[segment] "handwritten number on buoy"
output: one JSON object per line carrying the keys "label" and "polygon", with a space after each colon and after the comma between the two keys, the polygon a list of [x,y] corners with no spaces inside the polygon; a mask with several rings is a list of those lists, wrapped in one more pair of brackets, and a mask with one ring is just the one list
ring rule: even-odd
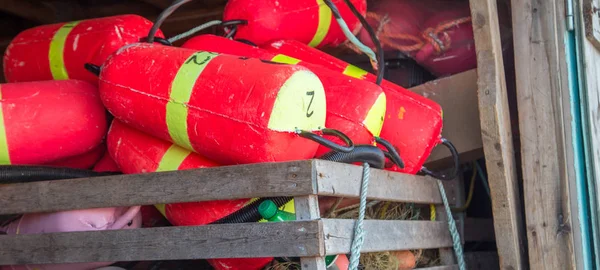
{"label": "handwritten number on buoy", "polygon": [[196,53],[186,61],[185,64],[189,64],[192,63],[200,66],[204,65],[213,58],[212,55],[216,55],[218,54],[212,53],[208,53],[211,54],[207,56],[203,59],[199,61],[198,56],[199,58],[199,53]]}
{"label": "handwritten number on buoy", "polygon": [[314,99],[315,93],[314,91],[309,91],[305,93],[307,96],[311,96],[311,99],[307,108],[306,115],[307,118],[309,118],[314,114],[314,110],[311,110],[311,107]]}

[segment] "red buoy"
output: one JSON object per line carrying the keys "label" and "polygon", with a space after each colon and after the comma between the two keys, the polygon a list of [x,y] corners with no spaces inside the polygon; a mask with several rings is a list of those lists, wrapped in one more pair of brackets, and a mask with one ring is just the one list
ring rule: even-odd
{"label": "red buoy", "polygon": [[[127,126],[116,119],[111,126],[107,139],[108,148],[111,155],[124,173],[129,174],[181,170],[211,167],[217,166],[217,164],[197,154],[191,152],[173,144],[153,137]],[[173,225],[180,226],[205,225],[227,216],[240,209],[248,203],[249,199],[214,201],[183,203],[178,203],[163,205],[156,205],[159,209]]]}
{"label": "red buoy", "polygon": [[[346,38],[339,25],[334,18],[331,9],[321,0],[285,0],[271,1],[249,0],[230,0],[225,7],[223,21],[238,20],[247,20],[248,24],[237,26],[236,38],[248,40],[256,44],[261,45],[273,40],[286,39],[296,40],[312,47],[336,46],[344,42]],[[343,0],[331,0],[337,7],[342,17],[347,24],[349,29],[355,34],[362,28],[360,22]],[[366,0],[351,0],[358,11],[365,17],[367,7]]]}
{"label": "red buoy", "polygon": [[107,147],[103,144],[102,144],[85,153],[78,155],[57,160],[49,163],[43,164],[47,166],[58,167],[62,167],[78,169],[89,169],[93,167],[102,157],[105,153]]}
{"label": "red buoy", "polygon": [[95,165],[93,169],[94,171],[99,172],[120,172],[120,169],[116,163],[111,157],[109,152],[107,150],[103,156]]}
{"label": "red buoy", "polygon": [[40,165],[89,152],[100,144],[106,132],[106,114],[98,95],[98,89],[88,82],[72,80],[64,81],[45,81],[20,83],[0,84],[0,164],[28,165]]}
{"label": "red buoy", "polygon": [[[116,16],[39,26],[24,31],[17,35],[9,45],[4,55],[4,72],[7,82],[17,82],[47,80],[79,79],[93,82],[97,82],[97,77],[84,68],[84,64],[89,63],[97,65],[101,65],[109,55],[125,45],[137,42],[147,35],[153,23],[137,15],[121,15]],[[162,33],[158,32],[156,36],[163,37]]]}
{"label": "red buoy", "polygon": [[[387,169],[413,174],[420,170],[435,146],[440,143],[443,122],[441,106],[433,101],[386,80],[382,81],[381,87],[386,95],[387,104],[385,120],[381,132],[381,137],[391,142],[399,151],[401,156],[405,163],[405,168],[401,169],[394,165]],[[271,52],[284,54],[304,61],[323,66],[342,73],[348,76],[375,82],[376,76],[323,52],[295,41],[288,41],[273,42],[263,47]]]}
{"label": "red buoy", "polygon": [[[215,52],[240,56],[257,58],[282,63],[295,64],[307,67],[318,76],[324,86],[327,103],[326,127],[338,130],[344,133],[356,144],[374,144],[374,136],[379,136],[382,127],[386,104],[386,97],[380,87],[370,82],[348,77],[324,67],[306,62],[280,54],[274,54],[265,50],[225,38],[212,35],[199,35],[186,42],[182,47],[198,50]],[[318,157],[331,150],[321,145],[318,150],[316,156]],[[340,139],[334,138],[335,143],[341,143]]]}
{"label": "red buoy", "polygon": [[156,137],[173,142],[182,147],[196,152],[223,165],[308,159],[314,157],[318,144],[297,135],[297,129],[312,131],[318,130],[325,125],[326,104],[323,86],[317,76],[304,67],[271,63],[259,60],[172,47],[140,43],[128,46],[109,58],[103,66],[100,76],[100,92],[104,104],[115,117],[129,125]]}
{"label": "red buoy", "polygon": [[422,48],[415,54],[415,59],[420,65],[424,67],[436,76],[446,76],[477,68],[477,63],[474,36],[471,20],[471,15],[468,1],[462,3],[453,3],[451,8],[434,13],[424,23],[423,27],[424,31],[423,36],[430,37]]}

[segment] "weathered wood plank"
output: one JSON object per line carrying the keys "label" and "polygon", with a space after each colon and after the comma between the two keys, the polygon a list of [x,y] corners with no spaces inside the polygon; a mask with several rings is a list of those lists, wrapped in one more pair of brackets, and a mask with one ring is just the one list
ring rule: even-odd
{"label": "weathered wood plank", "polygon": [[478,89],[479,108],[482,136],[491,192],[493,211],[501,268],[506,269],[524,269],[526,260],[524,256],[524,235],[519,188],[516,173],[516,166],[507,95],[502,51],[500,38],[497,5],[495,0],[470,0],[473,28],[477,53],[478,71]]}
{"label": "weathered wood plank", "polygon": [[[446,265],[453,265],[458,263],[457,259],[455,255],[452,247],[447,246],[439,248],[439,253],[441,264]],[[443,205],[436,206],[436,211],[437,221],[447,224],[449,218],[453,218],[455,217],[450,217],[446,214],[445,209]],[[460,227],[460,222],[455,220],[457,224],[456,224],[459,229]],[[451,241],[452,239],[449,230],[445,231],[450,236]],[[461,237],[461,241],[464,239]]]}
{"label": "weathered wood plank", "polygon": [[[368,198],[374,200],[404,202],[411,202],[425,204],[441,204],[442,201],[435,180],[429,177],[395,173],[387,171],[372,169],[370,177],[369,186]],[[360,190],[362,178],[362,166],[349,166],[344,164],[327,161],[317,160],[316,163],[318,194],[326,196],[348,197],[352,197],[356,198],[360,197]],[[452,195],[450,197],[456,198],[456,196]]]}
{"label": "weathered wood plank", "polygon": [[318,245],[324,240],[321,221],[295,221],[297,222],[229,224],[188,227],[171,227],[144,229],[89,232],[57,233],[29,235],[0,236],[0,265],[19,264],[91,262],[102,261],[137,261],[160,260],[181,260],[215,258],[242,258],[280,256],[296,257],[301,256],[321,256],[323,251]]}
{"label": "weathered wood plank", "polygon": [[[431,249],[452,246],[452,241],[449,233],[447,224],[443,222],[419,221],[400,221],[378,220],[365,220],[363,224],[366,232],[365,239],[361,252],[374,252],[394,250]],[[355,220],[329,219],[323,219],[324,232],[325,236],[325,251],[327,255],[338,254],[346,254],[350,252]]]}
{"label": "weathered wood plank", "polygon": [[570,228],[571,215],[569,197],[569,178],[569,167],[573,168],[573,164],[569,165],[566,155],[567,148],[571,147],[572,141],[566,141],[564,113],[570,114],[569,106],[563,113],[562,94],[569,92],[568,75],[564,46],[566,29],[564,1],[549,1],[517,0],[512,2],[515,52],[515,64],[523,179],[523,185],[530,267],[534,269],[556,269],[575,268],[573,257],[573,235]]}
{"label": "weathered wood plank", "polygon": [[[296,220],[315,220],[320,218],[320,212],[318,202],[318,196],[314,195],[307,195],[309,196],[297,197],[294,198],[296,218]],[[301,265],[302,269],[307,270],[326,270],[326,265],[325,260],[323,256],[319,256],[315,257],[301,257]],[[325,250],[324,243],[320,241],[318,248],[320,254],[324,254]]]}
{"label": "weathered wood plank", "polygon": [[[479,121],[479,115],[477,95],[477,70],[471,70],[465,72],[446,77],[409,89],[414,92],[424,96],[438,103],[443,108],[444,116],[444,125],[442,136],[453,142],[460,154],[461,162],[467,162],[478,158],[483,157],[483,145],[481,137],[481,129]],[[448,150],[443,147],[435,147],[427,161],[428,164],[444,161],[450,161],[451,155]]]}
{"label": "weathered wood plank", "polygon": [[269,163],[212,168],[192,170],[133,175],[128,175],[55,181],[0,186],[0,214],[39,212],[118,206],[147,205],[158,203],[188,202],[260,197],[291,196],[311,194],[317,192],[312,183],[313,171],[313,161],[308,160],[283,163]]}

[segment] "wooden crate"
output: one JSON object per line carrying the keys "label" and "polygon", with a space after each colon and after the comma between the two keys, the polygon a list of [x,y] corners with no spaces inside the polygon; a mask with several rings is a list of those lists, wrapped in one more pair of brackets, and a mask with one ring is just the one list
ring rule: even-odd
{"label": "wooden crate", "polygon": [[[294,196],[297,221],[277,223],[256,223],[154,228],[112,231],[79,232],[0,236],[0,265],[91,262],[98,261],[136,261],[266,257],[301,257],[302,269],[325,269],[323,256],[349,253],[353,236],[354,220],[320,219],[317,196],[359,197],[363,167],[319,160],[232,166],[204,169],[133,175],[123,175],[85,179],[64,180],[0,186],[0,214],[40,212],[105,207],[125,206],[262,197]],[[452,244],[446,221],[400,221],[364,220],[366,235],[362,252],[422,249],[440,249],[452,258],[448,252]],[[368,198],[372,200],[441,205],[442,200],[435,180],[428,177],[403,174],[371,169]],[[453,264],[434,269],[456,269]]]}

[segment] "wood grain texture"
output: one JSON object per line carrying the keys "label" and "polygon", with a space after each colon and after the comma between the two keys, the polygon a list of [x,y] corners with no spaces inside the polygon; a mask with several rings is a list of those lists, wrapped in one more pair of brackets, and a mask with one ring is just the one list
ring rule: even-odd
{"label": "wood grain texture", "polygon": [[[442,108],[444,113],[443,118],[444,124],[442,136],[452,141],[461,155],[461,162],[467,162],[479,158],[483,156],[483,146],[481,137],[477,93],[477,70],[472,70],[446,77],[411,88],[410,91],[417,93],[438,103]],[[448,150],[443,147],[435,147],[427,161],[427,163],[439,162],[443,160],[450,161],[451,155]],[[451,166],[450,163],[444,162]]]}
{"label": "wood grain texture", "polygon": [[565,39],[564,1],[513,0],[512,5],[514,32],[515,62],[523,179],[523,185],[529,255],[529,262],[531,269],[574,269],[573,240],[569,194],[569,179],[576,180],[566,171],[573,168],[572,159],[569,166],[566,152],[571,146],[571,140],[565,141],[566,132],[571,132],[570,125],[565,132],[565,114],[570,115],[569,103],[563,104],[563,95],[569,92],[567,67],[564,46]]}
{"label": "wood grain texture", "polygon": [[[320,218],[320,214],[318,202],[318,196],[314,195],[307,195],[309,196],[295,197],[294,200],[295,206],[296,220],[315,220]],[[318,256],[316,257],[302,257],[300,262],[302,269],[309,270],[326,270],[326,265],[324,256]],[[320,242],[318,246],[319,252],[320,254],[324,254],[325,250],[324,243]]]}
{"label": "wood grain texture", "polygon": [[477,54],[478,70],[478,94],[481,129],[491,194],[495,228],[501,268],[506,269],[523,269],[526,264],[525,252],[524,247],[525,241],[519,190],[519,185],[517,181],[516,168],[505,78],[496,0],[470,0],[473,27]]}
{"label": "wood grain texture", "polygon": [[[395,173],[376,169],[371,169],[369,185],[368,198],[374,200],[402,202],[411,202],[423,204],[441,204],[442,201],[435,180],[429,177]],[[356,198],[360,197],[360,190],[363,170],[362,166],[349,166],[344,164],[327,161],[317,160],[316,164],[318,191],[318,195],[342,197],[351,197]],[[453,195],[449,195],[448,198],[457,198]]]}
{"label": "wood grain texture", "polygon": [[[378,220],[365,220],[363,224],[366,232],[364,244],[360,253],[396,250],[431,249],[452,246],[452,241],[448,229],[447,223],[443,222],[419,221],[400,221]],[[350,253],[351,244],[353,236],[353,231],[355,224],[355,220],[329,219],[322,219],[325,237],[325,251],[327,255]]]}
{"label": "wood grain texture", "polygon": [[132,175],[124,175],[104,177],[54,181],[24,184],[4,185],[0,186],[0,214],[39,212],[118,206],[147,205],[163,203],[206,201],[241,198],[288,196],[313,194],[317,191],[313,186],[313,160],[282,163],[269,163],[212,168],[193,170]]}
{"label": "wood grain texture", "polygon": [[129,230],[87,232],[57,233],[30,235],[0,236],[0,265],[20,264],[92,262],[101,261],[137,261],[160,260],[183,260],[207,258],[242,258],[280,256],[298,257],[303,256],[322,256],[322,251],[318,247],[323,240],[322,221],[297,221],[295,222],[228,224],[212,225],[192,227],[171,227]]}

